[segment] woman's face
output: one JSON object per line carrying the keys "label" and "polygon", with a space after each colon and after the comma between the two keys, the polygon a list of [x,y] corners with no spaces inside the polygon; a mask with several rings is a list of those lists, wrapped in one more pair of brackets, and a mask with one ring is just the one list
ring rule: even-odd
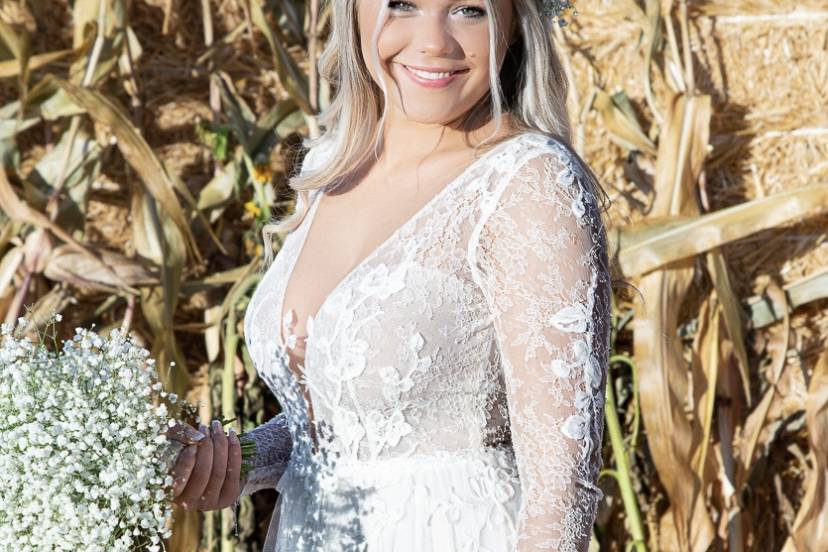
{"label": "woman's face", "polygon": [[[377,38],[377,48],[390,103],[389,110],[397,110],[407,119],[421,123],[447,124],[460,118],[490,90],[489,52],[489,18],[493,16],[487,13],[484,0],[358,0],[358,21],[362,54],[374,81],[379,82],[373,62],[373,34],[381,4],[388,3],[388,17]],[[511,40],[513,28],[512,0],[491,0],[498,13],[499,29],[495,60],[499,70]]]}

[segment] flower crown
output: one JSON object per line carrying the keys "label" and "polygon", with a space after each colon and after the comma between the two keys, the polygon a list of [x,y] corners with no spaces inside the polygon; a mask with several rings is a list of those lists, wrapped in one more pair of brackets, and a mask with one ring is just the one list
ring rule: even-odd
{"label": "flower crown", "polygon": [[[570,0],[538,0],[541,14],[546,17],[554,18],[558,18],[559,25],[564,27],[567,23],[560,15],[574,6]],[[577,11],[573,11],[573,17],[578,15]]]}

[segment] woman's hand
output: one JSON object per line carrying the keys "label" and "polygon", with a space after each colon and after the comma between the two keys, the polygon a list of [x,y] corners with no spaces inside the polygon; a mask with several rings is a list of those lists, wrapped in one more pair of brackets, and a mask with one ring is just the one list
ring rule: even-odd
{"label": "woman's hand", "polygon": [[187,510],[194,509],[204,511],[222,509],[231,505],[237,500],[242,488],[240,479],[241,461],[241,447],[238,437],[231,428],[229,436],[225,434],[218,421],[213,421],[212,430],[208,431],[207,427],[201,425],[199,429],[206,437],[196,441],[198,433],[191,427],[185,424],[176,426],[167,432],[168,437],[187,445],[179,454],[173,470],[174,503],[179,504]]}

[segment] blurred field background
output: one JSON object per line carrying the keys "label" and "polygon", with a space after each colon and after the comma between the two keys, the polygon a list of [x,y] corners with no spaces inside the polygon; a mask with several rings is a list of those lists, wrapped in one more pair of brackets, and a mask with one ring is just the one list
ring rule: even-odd
{"label": "blurred field background", "polygon": [[[828,551],[828,212],[828,8],[823,0],[769,1],[576,0],[578,14],[552,32],[574,83],[569,107],[576,130],[575,146],[593,167],[614,202],[607,221],[620,274],[633,285],[617,290],[601,484],[605,494],[594,532],[594,550]],[[312,71],[327,35],[330,10],[318,0],[1,0],[0,19],[0,317],[10,322],[23,315],[35,323],[57,310],[64,315],[64,335],[76,326],[125,327],[154,352],[169,390],[200,404],[201,419],[238,417],[236,428],[245,431],[277,414],[280,407],[258,379],[244,345],[240,320],[260,276],[261,226],[271,215],[292,210],[293,197],[285,181],[301,162],[300,138],[320,132],[313,114],[326,105],[333,90]],[[169,551],[260,551],[276,494],[264,490],[242,500],[235,533],[233,510],[205,513],[177,510]]]}

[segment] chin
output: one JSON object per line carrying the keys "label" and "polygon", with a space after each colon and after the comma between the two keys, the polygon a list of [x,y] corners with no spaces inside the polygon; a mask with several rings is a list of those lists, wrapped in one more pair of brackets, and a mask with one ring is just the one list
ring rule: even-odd
{"label": "chin", "polygon": [[438,124],[445,125],[454,120],[459,116],[442,112],[435,112],[428,108],[434,106],[422,106],[424,109],[409,108],[407,113],[400,109],[399,108],[400,115],[411,121],[422,124]]}

